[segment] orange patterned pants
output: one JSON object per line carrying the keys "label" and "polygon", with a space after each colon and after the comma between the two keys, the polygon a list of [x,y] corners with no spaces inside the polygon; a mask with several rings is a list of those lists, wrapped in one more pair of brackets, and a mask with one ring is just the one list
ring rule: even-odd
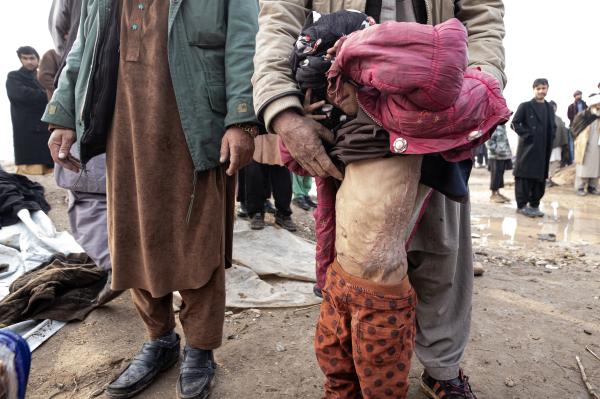
{"label": "orange patterned pants", "polygon": [[325,399],[340,399],[363,398],[367,399],[406,398],[408,390],[408,378],[415,337],[415,315],[416,295],[406,277],[401,284],[384,286],[350,275],[343,270],[336,260],[328,271],[315,339],[315,349],[318,362],[326,377],[325,390]]}

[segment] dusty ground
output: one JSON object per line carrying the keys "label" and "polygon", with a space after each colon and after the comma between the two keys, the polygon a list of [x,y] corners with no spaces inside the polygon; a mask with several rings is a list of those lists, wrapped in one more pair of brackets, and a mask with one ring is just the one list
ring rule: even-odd
{"label": "dusty ground", "polygon": [[[600,198],[576,197],[568,187],[556,187],[549,190],[544,200],[544,209],[550,216],[543,219],[527,220],[515,214],[514,206],[491,204],[488,199],[488,175],[486,170],[475,170],[472,182],[473,241],[477,259],[486,269],[485,275],[476,279],[471,339],[463,365],[479,398],[588,398],[574,359],[578,353],[586,367],[589,379],[596,387],[600,387],[600,362],[584,350],[587,346],[600,355]],[[219,365],[217,384],[212,398],[320,398],[322,378],[312,352],[312,333],[318,310],[314,308],[265,311],[247,311],[227,315],[224,345],[216,354]],[[85,322],[69,324],[34,353],[28,398],[87,398],[102,395],[102,388],[135,353],[144,340],[144,328],[134,312],[128,295],[124,295],[109,306],[90,315]],[[139,398],[173,398],[177,371],[173,368]],[[42,178],[49,191],[48,196],[54,207],[51,215],[60,228],[66,228],[64,193],[54,187],[49,178]],[[417,388],[421,366],[415,358],[411,375],[411,398],[424,398]],[[309,213],[296,209],[295,218],[303,225],[302,236],[311,236]],[[537,233],[556,234],[557,242],[538,241]],[[512,187],[504,192],[512,197]]]}

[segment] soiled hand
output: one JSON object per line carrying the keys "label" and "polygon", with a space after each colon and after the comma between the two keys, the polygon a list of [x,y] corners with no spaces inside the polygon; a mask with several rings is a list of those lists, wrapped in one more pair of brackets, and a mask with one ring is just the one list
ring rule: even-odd
{"label": "soiled hand", "polygon": [[272,125],[274,130],[281,138],[295,160],[311,175],[325,178],[331,176],[342,181],[343,176],[330,159],[321,143],[321,139],[329,142],[333,142],[333,134],[331,131],[312,119],[302,116],[293,111],[290,110],[282,112],[275,117]]}
{"label": "soiled hand", "polygon": [[223,163],[229,161],[229,166],[226,171],[227,175],[232,176],[240,169],[246,166],[252,161],[254,152],[254,139],[247,133],[237,127],[230,127],[227,130],[222,140],[220,155],[220,162]]}

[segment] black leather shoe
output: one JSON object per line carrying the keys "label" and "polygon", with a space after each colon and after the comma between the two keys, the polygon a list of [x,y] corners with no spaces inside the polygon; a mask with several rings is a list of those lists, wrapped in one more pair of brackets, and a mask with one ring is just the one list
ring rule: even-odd
{"label": "black leather shoe", "polygon": [[250,219],[250,228],[253,230],[260,230],[264,229],[265,225],[264,214],[257,213],[257,214],[251,216]]}
{"label": "black leather shoe", "polygon": [[116,298],[124,292],[123,290],[112,290],[111,287],[112,275],[112,271],[108,271],[108,276],[105,285],[96,298],[91,302],[98,307],[104,305]]}
{"label": "black leather shoe", "polygon": [[310,205],[306,203],[306,201],[304,197],[295,197],[292,202],[298,207],[303,210],[307,211],[311,209]]}
{"label": "black leather shoe", "polygon": [[304,198],[306,204],[313,208],[317,208],[317,204],[314,202],[310,196],[306,195]]}
{"label": "black leather shoe", "polygon": [[179,377],[177,383],[177,394],[180,399],[206,399],[210,394],[212,387],[217,366],[214,360],[213,351],[209,350],[194,349],[186,346],[184,350],[184,358],[181,364]]}
{"label": "black leather shoe", "polygon": [[247,219],[249,216],[244,203],[240,203],[240,207],[238,211],[237,210],[237,215],[238,217],[243,219]]}
{"label": "black leather shoe", "polygon": [[150,385],[156,378],[158,374],[168,369],[178,362],[180,350],[180,338],[178,334],[176,341],[172,343],[158,339],[144,344],[141,350],[133,359],[121,374],[108,385],[105,392],[108,397],[119,399],[130,398],[138,394]]}
{"label": "black leather shoe", "polygon": [[297,227],[291,217],[286,215],[276,214],[275,219],[275,223],[281,227],[288,231],[293,232],[297,231]]}

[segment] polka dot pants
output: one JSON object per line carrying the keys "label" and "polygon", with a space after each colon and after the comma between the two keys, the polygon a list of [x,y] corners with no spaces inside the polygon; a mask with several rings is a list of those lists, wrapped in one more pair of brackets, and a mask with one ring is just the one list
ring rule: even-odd
{"label": "polka dot pants", "polygon": [[326,377],[325,390],[325,398],[345,399],[356,398],[374,399],[395,398],[406,398],[408,390],[408,378],[415,337],[415,314],[416,296],[407,278],[402,284],[391,286],[379,286],[369,281],[346,274],[336,261],[328,271],[326,284],[323,290],[323,300],[315,338],[315,349],[318,362]]}

